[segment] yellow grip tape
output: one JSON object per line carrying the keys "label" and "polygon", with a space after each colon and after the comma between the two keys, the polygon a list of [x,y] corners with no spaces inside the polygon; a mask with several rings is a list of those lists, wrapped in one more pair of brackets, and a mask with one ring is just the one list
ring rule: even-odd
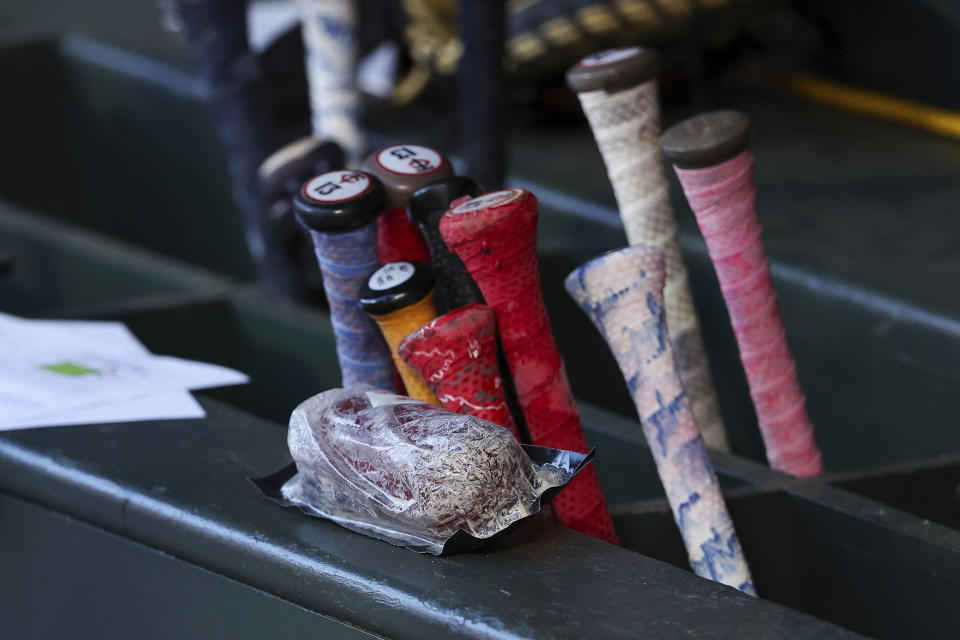
{"label": "yellow grip tape", "polygon": [[409,335],[437,317],[434,301],[434,292],[430,292],[426,297],[408,306],[383,315],[373,316],[379,327],[389,348],[392,357],[406,388],[407,395],[415,399],[442,406],[437,397],[417,372],[399,357],[397,350],[399,343]]}

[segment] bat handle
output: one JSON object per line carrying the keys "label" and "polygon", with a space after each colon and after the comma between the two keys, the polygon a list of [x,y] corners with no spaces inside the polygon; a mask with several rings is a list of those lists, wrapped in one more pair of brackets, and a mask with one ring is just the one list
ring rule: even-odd
{"label": "bat handle", "polygon": [[355,3],[351,0],[302,0],[300,4],[302,32],[305,50],[313,133],[316,138],[334,140],[344,149],[350,167],[355,166],[364,147],[364,138],[358,122],[359,95],[355,83],[357,48],[356,24],[357,20]]}
{"label": "bat handle", "polygon": [[416,370],[402,360],[398,354],[398,347],[403,339],[437,317],[434,301],[435,278],[430,267],[424,263],[396,262],[382,266],[370,275],[360,293],[360,305],[375,320],[389,348],[391,356],[403,381],[408,396],[437,405],[441,404],[432,390]]}
{"label": "bat handle", "polygon": [[671,160],[702,233],[714,266],[736,338],[770,465],[775,468],[797,476],[810,476],[822,473],[821,455],[816,444],[777,302],[755,207],[755,189],[752,175],[753,157],[748,148],[750,121],[745,114],[734,111],[721,111],[696,116],[675,125],[660,137],[661,148]]}
{"label": "bat handle", "polygon": [[398,346],[397,352],[404,361],[416,370],[436,395],[444,408],[457,413],[468,414],[509,428],[516,438],[518,435],[507,404],[497,358],[497,336],[495,314],[483,304],[474,303],[451,311],[435,319],[409,335]]}
{"label": "bat handle", "polygon": [[661,67],[659,54],[654,50],[641,47],[625,47],[605,51],[587,56],[567,72],[568,83],[577,93],[610,177],[628,242],[658,248],[664,252],[667,272],[665,299],[671,341],[675,351],[679,374],[687,390],[693,411],[708,447],[729,451],[725,429],[703,342],[686,268],[678,241],[676,221],[669,197],[669,187],[659,154],[660,114],[657,78]]}
{"label": "bat handle", "polygon": [[[495,311],[503,348],[531,438],[536,445],[586,452],[587,445],[560,355],[553,337],[543,301],[536,255],[536,226],[538,214],[535,195],[523,189],[507,189],[486,194],[453,207],[440,221],[440,231],[446,243],[460,258],[476,282],[489,306]],[[554,500],[557,512],[565,524],[582,532],[616,543],[617,539],[595,471],[589,468]]]}
{"label": "bat handle", "polygon": [[663,253],[655,248],[634,246],[601,256],[576,269],[565,281],[566,288],[607,341],[622,371],[639,414],[644,435],[649,445],[676,522],[681,532],[692,567],[696,573],[755,595],[750,573],[675,364],[673,350],[668,336],[663,291],[666,278]]}
{"label": "bat handle", "polygon": [[482,189],[477,182],[466,176],[450,176],[435,180],[415,191],[408,200],[407,211],[409,219],[418,226],[426,242],[438,275],[439,307],[442,312],[477,302],[484,302],[479,289],[460,259],[446,244],[439,229],[439,223],[444,213],[454,204],[481,195]]}
{"label": "bat handle", "polygon": [[394,390],[391,372],[390,355],[376,325],[358,304],[359,294],[370,272],[376,270],[379,264],[375,248],[376,227],[371,224],[356,230],[333,234],[326,234],[315,231],[311,232],[329,306],[344,388],[366,383],[382,389]]}
{"label": "bat handle", "polygon": [[394,262],[419,262],[427,264],[431,263],[431,254],[419,230],[408,220],[406,208],[386,209],[378,218],[378,226],[377,243],[379,259],[382,265]]}
{"label": "bat handle", "polygon": [[389,353],[377,327],[359,305],[359,294],[369,274],[379,266],[376,250],[376,217],[383,207],[384,195],[382,186],[376,178],[363,172],[338,170],[317,175],[306,181],[293,198],[293,206],[300,224],[310,230],[321,271],[337,343],[337,351],[345,387],[366,383],[385,389],[394,389]]}
{"label": "bat handle", "polygon": [[450,310],[476,303],[483,303],[483,298],[479,289],[460,259],[451,251],[447,247],[436,225],[423,224],[420,228],[430,250],[434,265],[438,273],[438,286],[442,302],[446,310]]}

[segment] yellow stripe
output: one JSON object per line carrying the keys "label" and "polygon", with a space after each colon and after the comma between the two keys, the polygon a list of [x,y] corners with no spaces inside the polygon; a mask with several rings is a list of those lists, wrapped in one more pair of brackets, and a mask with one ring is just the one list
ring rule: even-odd
{"label": "yellow stripe", "polygon": [[789,75],[782,78],[783,84],[792,91],[807,98],[851,112],[908,125],[946,136],[960,139],[960,113],[947,110],[873,91],[853,88],[828,79],[805,75]]}

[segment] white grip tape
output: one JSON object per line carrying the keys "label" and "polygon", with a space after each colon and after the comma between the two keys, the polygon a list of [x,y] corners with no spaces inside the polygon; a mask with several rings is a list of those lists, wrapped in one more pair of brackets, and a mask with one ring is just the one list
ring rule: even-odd
{"label": "white grip tape", "polygon": [[300,0],[303,39],[306,51],[306,64],[312,114],[312,127],[315,138],[334,140],[342,147],[350,163],[356,162],[364,148],[363,136],[357,123],[358,99],[355,77],[357,51],[355,3],[351,0]]}
{"label": "white grip tape", "polygon": [[659,248],[665,256],[667,275],[665,290],[665,304],[670,337],[673,345],[680,375],[688,394],[694,415],[708,447],[729,450],[725,431],[701,336],[685,266],[677,239],[677,230],[659,150],[660,116],[656,81],[651,80],[629,89],[612,93],[601,90],[580,93],[579,97],[607,169],[615,194],[628,241],[631,245],[640,244]]}

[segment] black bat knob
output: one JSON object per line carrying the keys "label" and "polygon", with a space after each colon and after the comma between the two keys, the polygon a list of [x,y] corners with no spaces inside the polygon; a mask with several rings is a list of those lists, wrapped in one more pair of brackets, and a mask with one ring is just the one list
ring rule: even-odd
{"label": "black bat knob", "polygon": [[312,230],[323,233],[333,233],[350,231],[359,229],[373,222],[383,209],[384,201],[384,190],[379,180],[366,172],[360,171],[339,170],[318,175],[306,181],[294,197],[294,209],[301,224]]}
{"label": "black bat knob", "polygon": [[[434,290],[436,279],[434,271],[430,266],[419,262],[404,262],[390,262],[381,267],[370,276],[359,292],[359,303],[366,312],[375,316],[382,316],[407,307],[423,299]],[[420,327],[411,327],[412,331]]]}

